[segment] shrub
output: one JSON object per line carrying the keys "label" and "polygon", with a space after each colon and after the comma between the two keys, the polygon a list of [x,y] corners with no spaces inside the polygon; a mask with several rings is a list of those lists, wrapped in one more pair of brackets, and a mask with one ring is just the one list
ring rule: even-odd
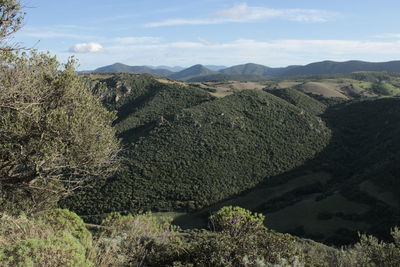
{"label": "shrub", "polygon": [[264,215],[256,213],[252,213],[251,211],[238,207],[227,206],[222,208],[210,217],[211,228],[217,231],[225,231],[234,236],[251,233],[261,229],[264,227],[263,224],[265,217]]}
{"label": "shrub", "polygon": [[92,262],[86,259],[85,248],[78,240],[68,233],[62,231],[62,234],[57,236],[49,236],[44,239],[34,238],[35,239],[20,240],[4,248],[0,248],[0,265],[6,267],[11,267],[18,266],[22,267],[39,266],[54,267],[61,266],[80,267],[93,266]]}
{"label": "shrub", "polygon": [[92,238],[91,234],[85,226],[83,220],[79,216],[72,212],[68,210],[64,209],[57,209],[48,211],[40,217],[56,231],[65,231],[70,233],[74,237],[80,241],[86,248],[90,248],[92,245]]}
{"label": "shrub", "polygon": [[98,235],[95,244],[97,250],[95,258],[96,265],[103,266],[118,266],[122,265],[143,266],[165,266],[167,262],[173,262],[175,258],[178,258],[180,253],[183,253],[182,241],[176,229],[170,224],[170,220],[166,218],[157,218],[149,213],[141,215],[132,215],[124,216],[114,213],[104,220],[102,225],[103,229]]}
{"label": "shrub", "polygon": [[398,228],[394,228],[391,233],[393,238],[393,242],[387,242],[379,241],[375,236],[360,235],[360,241],[354,246],[353,250],[356,254],[359,266],[383,266],[387,267],[392,266],[400,266],[400,232]]}
{"label": "shrub", "polygon": [[[0,266],[85,266],[92,266],[92,262],[89,258],[90,244],[90,233],[82,228],[83,226],[82,222],[75,214],[61,210],[57,210],[43,215],[38,215],[29,217],[24,215],[16,217],[4,215],[0,218]],[[55,216],[61,216],[56,219]]]}
{"label": "shrub", "polygon": [[289,235],[278,234],[264,229],[255,234],[244,233],[238,236],[233,236],[226,232],[212,232],[204,231],[200,233],[192,234],[190,242],[188,246],[185,262],[193,263],[199,266],[257,266],[256,263],[281,264],[286,262],[292,266],[302,263],[304,258],[301,252],[296,247],[295,239]]}

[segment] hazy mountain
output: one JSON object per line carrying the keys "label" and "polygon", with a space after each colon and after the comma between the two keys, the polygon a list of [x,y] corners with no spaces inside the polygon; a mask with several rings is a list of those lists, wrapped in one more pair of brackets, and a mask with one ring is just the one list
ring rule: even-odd
{"label": "hazy mountain", "polygon": [[174,73],[168,76],[168,78],[174,79],[181,80],[185,81],[195,77],[203,76],[208,75],[214,74],[218,73],[207,68],[202,65],[198,64],[199,65],[195,65],[176,73]]}
{"label": "hazy mountain", "polygon": [[340,62],[330,61],[325,61],[313,63],[303,66],[299,66],[286,70],[279,74],[279,76],[294,76],[305,75],[328,74],[333,74],[348,73],[360,71],[377,71],[396,72],[400,72],[400,61],[395,61],[376,63],[371,62],[357,61],[353,60],[353,61]]}
{"label": "hazy mountain", "polygon": [[[250,63],[228,67],[212,65],[195,65],[185,69],[179,66],[169,67],[171,66],[129,66],[121,63],[117,63],[99,68],[90,72],[110,72],[112,73],[121,72],[141,74],[144,73],[160,75],[161,76],[184,81],[191,80],[200,80],[204,81],[221,77],[229,77],[229,75],[246,75],[272,78],[277,77],[303,76],[325,74],[342,74],[363,71],[373,71],[400,72],[400,61],[394,61],[377,63],[352,60],[344,62],[326,61],[312,63],[304,66],[295,65],[279,68],[273,68],[258,64]],[[86,71],[80,73],[88,73]]]}
{"label": "hazy mountain", "polygon": [[228,68],[226,66],[218,65],[205,65],[205,67],[213,71],[219,71],[223,69],[224,69]]}
{"label": "hazy mountain", "polygon": [[246,64],[233,66],[222,70],[220,72],[224,74],[235,74],[248,75],[269,76],[276,76],[276,74],[275,73],[280,71],[280,68],[276,68],[276,69],[257,64],[252,63],[248,63]]}
{"label": "hazy mountain", "polygon": [[273,68],[262,65],[251,63],[233,66],[219,71],[220,73],[227,74],[254,75],[269,77],[282,77],[326,74],[342,74],[363,71],[377,71],[396,72],[400,72],[400,61],[394,61],[377,63],[371,62],[357,61],[356,60],[343,62],[327,61],[317,62],[302,66],[295,65],[282,68]]}
{"label": "hazy mountain", "polygon": [[185,69],[185,67],[177,66],[171,66],[162,65],[158,66],[146,66],[153,69],[163,69],[168,70],[172,72],[178,72]]}
{"label": "hazy mountain", "polygon": [[98,73],[119,73],[117,72],[128,73],[143,74],[145,73],[150,74],[154,74],[162,76],[167,76],[173,73],[174,72],[164,69],[153,69],[149,67],[145,66],[131,66],[120,63],[116,63],[114,64],[98,68],[91,72]]}

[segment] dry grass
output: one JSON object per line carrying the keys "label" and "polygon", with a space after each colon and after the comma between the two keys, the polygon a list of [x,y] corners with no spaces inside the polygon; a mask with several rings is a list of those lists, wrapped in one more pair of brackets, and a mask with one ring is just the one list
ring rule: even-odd
{"label": "dry grass", "polygon": [[347,99],[348,98],[343,92],[341,88],[343,85],[337,83],[327,82],[307,82],[298,87],[300,90],[307,93],[319,94],[325,97],[338,97]]}

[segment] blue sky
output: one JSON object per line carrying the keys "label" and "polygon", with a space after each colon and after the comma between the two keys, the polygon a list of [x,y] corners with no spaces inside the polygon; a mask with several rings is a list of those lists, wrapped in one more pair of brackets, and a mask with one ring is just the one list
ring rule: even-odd
{"label": "blue sky", "polygon": [[133,65],[151,65],[190,66],[196,64],[233,65],[251,62],[274,67],[302,64],[325,60],[344,61],[354,59],[369,61],[387,61],[400,59],[400,1],[390,0],[355,0],[351,1],[337,0],[333,1],[315,0],[249,0],[245,1],[215,0],[188,1],[178,0],[74,0],[23,0],[27,13],[23,29],[15,35],[15,40],[27,47],[34,47],[43,51],[49,51],[63,61],[73,55],[79,59],[80,69],[92,69],[117,62]]}

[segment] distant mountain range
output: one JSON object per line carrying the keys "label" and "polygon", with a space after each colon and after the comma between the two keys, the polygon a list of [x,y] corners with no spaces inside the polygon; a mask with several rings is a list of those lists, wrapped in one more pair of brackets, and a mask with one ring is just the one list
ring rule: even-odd
{"label": "distant mountain range", "polygon": [[177,66],[173,67],[163,66],[129,66],[121,63],[117,63],[110,65],[98,68],[92,71],[85,71],[95,73],[115,73],[120,72],[141,74],[146,73],[183,81],[204,81],[208,79],[215,79],[219,77],[223,77],[228,80],[230,76],[235,77],[242,75],[264,78],[269,78],[327,74],[342,74],[360,71],[375,71],[400,72],[400,61],[394,61],[377,63],[352,60],[344,62],[327,61],[317,62],[306,65],[295,65],[279,68],[273,68],[262,65],[251,63],[229,67],[222,66],[208,65],[203,66],[199,64],[186,68]]}

